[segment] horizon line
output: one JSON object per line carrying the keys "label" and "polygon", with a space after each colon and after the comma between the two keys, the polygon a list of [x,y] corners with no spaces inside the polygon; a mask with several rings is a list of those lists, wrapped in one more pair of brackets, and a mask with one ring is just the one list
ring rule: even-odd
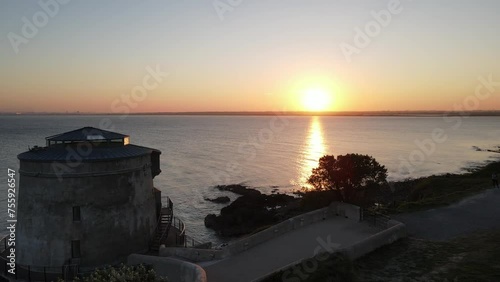
{"label": "horizon line", "polygon": [[8,112],[0,112],[0,115],[83,115],[109,115],[113,116],[116,115],[120,116],[125,115],[153,115],[186,116],[190,115],[207,116],[269,116],[273,115],[288,116],[416,116],[437,116],[442,115],[465,116],[469,115],[478,116],[500,116],[500,110],[486,110],[464,111],[427,110],[400,110],[396,111],[387,110],[383,111],[324,111],[320,112],[308,111],[195,111],[173,112],[148,112],[126,113],[94,112]]}

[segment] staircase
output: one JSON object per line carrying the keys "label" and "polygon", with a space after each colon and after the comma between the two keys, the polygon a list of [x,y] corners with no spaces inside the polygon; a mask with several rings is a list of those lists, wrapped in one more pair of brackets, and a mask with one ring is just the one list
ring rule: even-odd
{"label": "staircase", "polygon": [[153,238],[150,244],[150,251],[159,251],[160,245],[165,244],[167,239],[172,222],[173,218],[173,211],[171,207],[163,207],[161,212]]}

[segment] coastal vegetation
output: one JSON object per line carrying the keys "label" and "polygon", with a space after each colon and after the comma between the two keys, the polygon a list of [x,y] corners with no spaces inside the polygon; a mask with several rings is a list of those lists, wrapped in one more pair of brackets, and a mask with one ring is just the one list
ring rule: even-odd
{"label": "coastal vegetation", "polygon": [[500,171],[500,162],[492,162],[483,167],[473,169],[463,174],[453,174],[437,175],[391,183],[386,182],[387,170],[372,157],[364,155],[349,154],[342,156],[325,156],[320,159],[318,167],[313,169],[308,181],[311,187],[303,189],[294,193],[296,197],[282,194],[266,195],[255,189],[239,184],[218,186],[214,189],[233,192],[242,196],[221,210],[220,215],[210,214],[205,219],[205,225],[209,228],[215,229],[220,236],[240,236],[250,234],[287,219],[307,212],[328,206],[333,201],[347,202],[385,214],[405,213],[448,205],[490,188],[491,173]]}
{"label": "coastal vegetation", "polygon": [[379,210],[389,214],[411,212],[450,205],[470,196],[477,194],[487,189],[491,188],[491,176],[493,172],[500,172],[500,162],[493,162],[481,167],[472,169],[463,174],[455,174],[435,175],[416,179],[412,179],[400,182],[396,182],[392,184],[392,192],[387,199],[385,208]]}

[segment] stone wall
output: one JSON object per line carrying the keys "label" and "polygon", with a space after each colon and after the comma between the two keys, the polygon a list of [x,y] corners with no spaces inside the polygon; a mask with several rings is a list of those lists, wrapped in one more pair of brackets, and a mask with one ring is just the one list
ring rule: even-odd
{"label": "stone wall", "polygon": [[133,254],[128,257],[127,262],[128,265],[137,265],[141,264],[148,265],[152,265],[157,275],[167,277],[169,281],[176,282],[207,282],[207,277],[204,269],[197,265],[187,262],[171,258],[170,258]]}
{"label": "stone wall", "polygon": [[[63,166],[67,163],[39,162],[21,161],[20,172],[17,242],[18,263],[35,266],[61,266],[69,262],[72,256],[72,240],[80,240],[81,258],[80,262],[82,266],[94,266],[112,263],[121,258],[125,260],[129,254],[147,250],[156,222],[155,200],[151,170],[151,159],[149,155],[117,160],[77,164],[69,171],[63,171],[62,179],[58,179],[58,165]],[[80,207],[81,221],[73,221],[73,208],[76,206]]]}

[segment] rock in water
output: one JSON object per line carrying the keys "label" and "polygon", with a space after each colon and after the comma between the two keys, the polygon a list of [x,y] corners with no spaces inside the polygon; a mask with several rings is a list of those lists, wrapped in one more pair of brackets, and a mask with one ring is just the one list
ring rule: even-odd
{"label": "rock in water", "polygon": [[209,228],[215,229],[216,225],[216,221],[217,217],[215,214],[210,214],[206,216],[204,222],[206,227]]}
{"label": "rock in water", "polygon": [[231,201],[229,197],[227,196],[220,196],[222,197],[212,198],[214,199],[206,198],[204,199],[207,201],[208,201],[216,203],[220,203],[222,204],[227,203]]}

